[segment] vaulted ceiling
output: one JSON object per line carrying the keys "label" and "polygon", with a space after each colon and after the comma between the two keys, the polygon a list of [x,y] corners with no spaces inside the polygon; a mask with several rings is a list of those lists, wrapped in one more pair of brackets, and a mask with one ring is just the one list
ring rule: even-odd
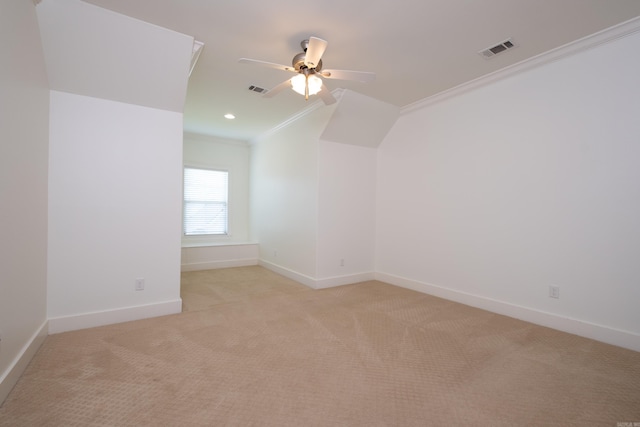
{"label": "vaulted ceiling", "polygon": [[[248,89],[252,84],[269,90],[292,75],[284,71],[238,63],[242,57],[289,65],[293,56],[301,51],[300,42],[310,36],[320,37],[330,42],[322,60],[325,68],[371,71],[377,74],[375,82],[367,84],[334,80],[325,82],[330,89],[345,88],[399,107],[403,107],[592,34],[640,16],[640,0],[400,0],[392,2],[385,0],[333,0],[315,1],[273,0],[268,2],[253,0],[218,1],[204,0],[85,0],[94,5],[194,37],[205,45],[189,81],[184,113],[185,131],[249,141],[319,100],[313,97],[309,100],[287,89],[270,100]],[[490,59],[483,58],[478,52],[510,38],[517,46]],[[234,113],[236,120],[228,120],[223,117],[225,113]]]}

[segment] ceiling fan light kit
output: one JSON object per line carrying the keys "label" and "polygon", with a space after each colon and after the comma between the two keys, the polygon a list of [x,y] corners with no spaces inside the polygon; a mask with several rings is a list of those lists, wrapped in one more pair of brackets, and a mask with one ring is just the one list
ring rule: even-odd
{"label": "ceiling fan light kit", "polygon": [[310,75],[300,74],[290,79],[292,89],[296,92],[304,96],[308,99],[308,96],[315,95],[322,90],[323,83],[321,79],[314,74]]}
{"label": "ceiling fan light kit", "polygon": [[302,95],[307,99],[311,96],[318,94],[327,105],[335,103],[335,99],[324,84],[322,77],[343,80],[353,80],[367,83],[375,80],[375,74],[370,72],[364,72],[344,70],[322,70],[322,57],[328,44],[325,40],[314,37],[301,41],[302,52],[295,55],[292,61],[292,67],[253,59],[241,58],[238,62],[245,63],[251,63],[299,74],[281,83],[262,96],[269,98],[274,96],[285,88],[290,87],[296,92]]}

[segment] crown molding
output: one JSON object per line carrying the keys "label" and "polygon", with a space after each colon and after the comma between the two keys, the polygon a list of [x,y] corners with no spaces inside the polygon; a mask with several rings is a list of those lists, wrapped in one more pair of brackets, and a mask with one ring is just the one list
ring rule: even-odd
{"label": "crown molding", "polygon": [[[282,129],[288,126],[303,117],[326,105],[319,99],[311,104],[272,128],[255,137],[249,141],[249,145],[253,145]],[[337,88],[331,91],[331,92],[334,97],[339,102],[345,89]]]}
{"label": "crown molding", "polygon": [[632,19],[543,53],[470,81],[405,106],[401,108],[400,115],[404,115],[456,96],[514,75],[579,53],[633,34],[640,31],[640,16]]}
{"label": "crown molding", "polygon": [[247,146],[248,142],[244,140],[240,140],[231,138],[221,137],[210,135],[197,133],[188,131],[183,131],[183,141],[187,140],[201,142],[214,142],[220,144],[230,145],[235,146]]}

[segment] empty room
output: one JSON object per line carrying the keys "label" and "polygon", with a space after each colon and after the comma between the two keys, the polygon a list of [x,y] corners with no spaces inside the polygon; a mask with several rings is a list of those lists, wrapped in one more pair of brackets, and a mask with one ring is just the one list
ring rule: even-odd
{"label": "empty room", "polygon": [[2,219],[0,229],[0,426],[191,426],[230,425],[282,426],[565,425],[640,426],[640,3],[636,0],[327,1],[81,0],[3,0],[0,6],[0,155]]}

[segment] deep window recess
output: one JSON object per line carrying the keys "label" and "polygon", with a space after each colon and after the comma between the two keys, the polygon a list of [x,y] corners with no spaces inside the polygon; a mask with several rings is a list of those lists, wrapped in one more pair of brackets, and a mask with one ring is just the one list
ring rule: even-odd
{"label": "deep window recess", "polygon": [[183,231],[185,235],[224,235],[228,233],[228,171],[184,167]]}

